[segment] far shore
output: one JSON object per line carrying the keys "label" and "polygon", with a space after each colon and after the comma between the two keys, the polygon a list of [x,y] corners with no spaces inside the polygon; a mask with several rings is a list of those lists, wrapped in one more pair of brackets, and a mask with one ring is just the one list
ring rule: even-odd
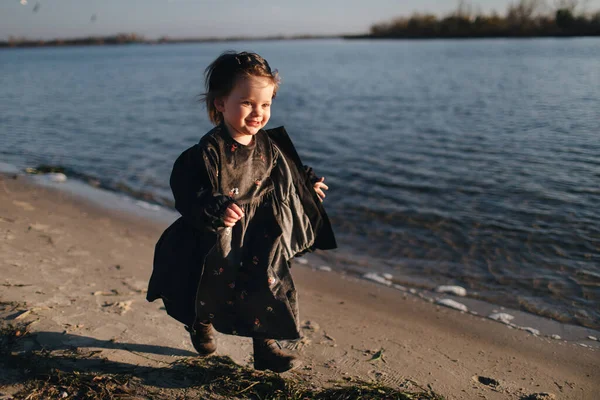
{"label": "far shore", "polygon": [[545,38],[567,38],[600,37],[600,32],[596,34],[580,34],[568,33],[522,34],[460,34],[444,35],[409,33],[382,35],[365,34],[343,35],[314,35],[253,37],[199,38],[161,38],[153,40],[137,39],[128,38],[129,35],[121,36],[75,38],[44,40],[21,39],[10,41],[0,41],[0,49],[25,48],[65,47],[84,46],[105,46],[148,45],[188,44],[197,43],[219,43],[253,41],[279,41],[302,40],[325,40],[330,39],[353,40],[464,40],[491,39],[522,39]]}

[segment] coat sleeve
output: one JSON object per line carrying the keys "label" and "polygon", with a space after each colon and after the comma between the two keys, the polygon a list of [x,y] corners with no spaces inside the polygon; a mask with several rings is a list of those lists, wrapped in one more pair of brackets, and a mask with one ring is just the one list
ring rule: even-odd
{"label": "coat sleeve", "polygon": [[311,183],[314,184],[319,181],[321,177],[317,176],[312,167],[308,166],[309,165],[304,165],[303,167],[309,178]]}
{"label": "coat sleeve", "polygon": [[226,209],[233,202],[232,198],[219,193],[217,176],[218,172],[218,154],[214,149],[206,148],[197,144],[183,152],[176,160],[170,178],[170,184],[175,201],[175,207],[180,213],[186,222],[198,229],[203,230],[215,231],[224,227],[223,218]]}

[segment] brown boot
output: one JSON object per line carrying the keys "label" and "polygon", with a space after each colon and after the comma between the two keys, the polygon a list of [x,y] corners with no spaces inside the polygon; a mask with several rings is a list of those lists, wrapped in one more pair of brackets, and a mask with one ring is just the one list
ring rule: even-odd
{"label": "brown boot", "polygon": [[282,350],[280,345],[275,339],[261,339],[253,338],[254,358],[254,368],[257,370],[270,370],[279,373],[294,369],[302,364],[301,360],[294,356]]}
{"label": "brown boot", "polygon": [[209,322],[201,322],[196,320],[191,328],[186,326],[186,330],[190,333],[191,340],[194,347],[200,356],[207,356],[215,352],[217,347],[217,342],[212,324]]}

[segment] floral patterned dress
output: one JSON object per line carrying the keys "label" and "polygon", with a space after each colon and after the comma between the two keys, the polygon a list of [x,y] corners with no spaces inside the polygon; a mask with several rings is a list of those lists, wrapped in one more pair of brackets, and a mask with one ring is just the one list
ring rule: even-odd
{"label": "floral patterned dress", "polygon": [[231,197],[244,212],[244,216],[231,228],[218,228],[216,244],[204,259],[204,268],[196,299],[196,315],[201,320],[210,320],[219,332],[243,336],[282,339],[295,339],[299,338],[297,296],[289,268],[288,260],[298,251],[311,245],[311,238],[281,240],[286,231],[281,226],[282,218],[287,221],[284,225],[293,224],[296,216],[289,204],[289,195],[293,188],[285,162],[265,131],[260,131],[249,146],[244,146],[234,141],[222,128],[216,132],[211,146],[204,154],[206,164],[215,166],[209,173],[212,177],[214,190]]}

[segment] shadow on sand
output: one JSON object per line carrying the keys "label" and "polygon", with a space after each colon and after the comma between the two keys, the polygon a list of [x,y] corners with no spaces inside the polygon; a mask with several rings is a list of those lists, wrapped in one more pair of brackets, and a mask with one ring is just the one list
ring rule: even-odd
{"label": "shadow on sand", "polygon": [[[346,382],[335,387],[316,389],[310,384],[309,377],[301,372],[292,372],[292,379],[287,379],[277,374],[257,371],[238,365],[228,357],[216,356],[202,358],[189,351],[162,346],[126,343],[69,334],[46,332],[29,333],[26,326],[8,326],[0,327],[0,389],[7,387],[17,388],[13,395],[15,399],[78,398],[95,399],[118,398],[163,398],[167,399],[184,398],[206,398],[223,399],[244,398],[344,400],[361,398],[378,399],[442,399],[436,393],[418,386],[414,388],[405,387],[409,392],[400,391],[374,383],[358,381]],[[103,350],[121,350],[148,359],[147,366],[106,359],[102,357]],[[164,356],[175,356],[169,360]]]}

